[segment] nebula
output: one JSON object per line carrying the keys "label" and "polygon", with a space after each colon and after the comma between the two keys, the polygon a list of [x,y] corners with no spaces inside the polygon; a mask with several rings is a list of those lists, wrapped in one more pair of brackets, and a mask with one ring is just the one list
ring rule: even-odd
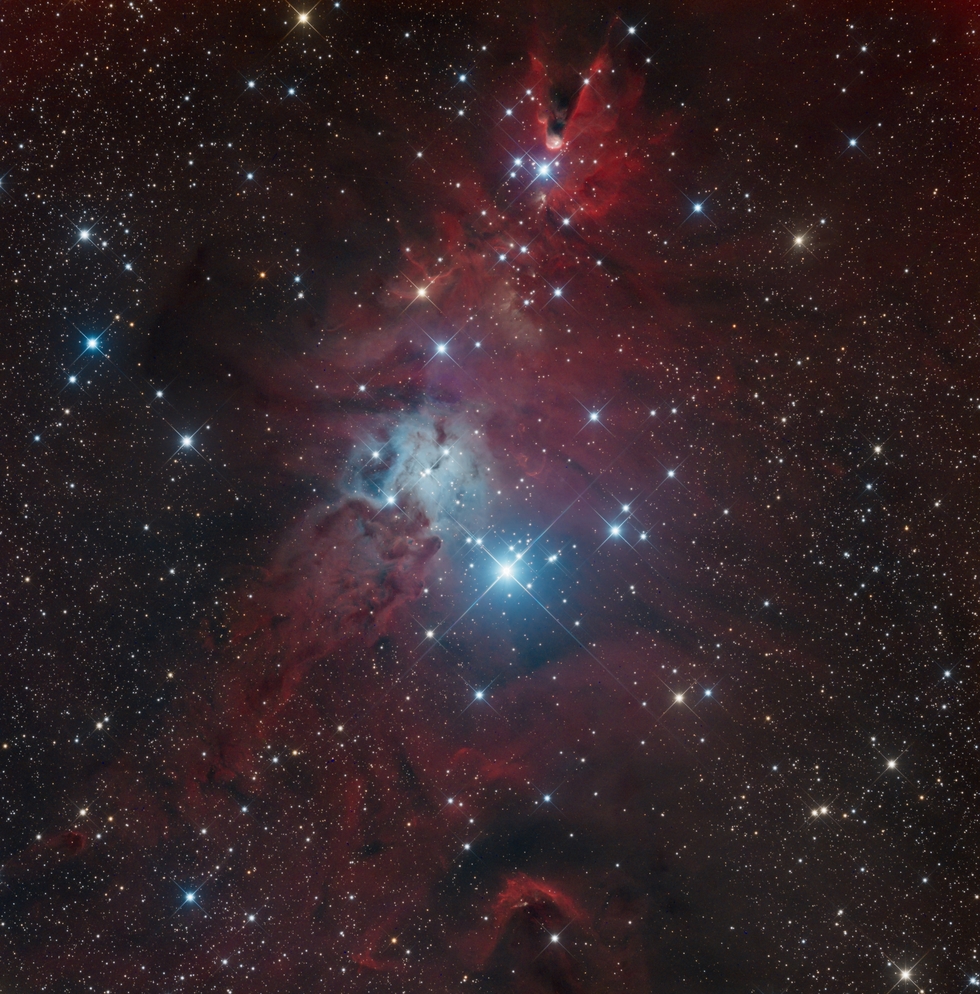
{"label": "nebula", "polygon": [[[778,73],[753,69],[770,14],[752,5],[699,4],[640,15],[584,6],[509,9],[490,56],[480,50],[494,17],[460,13],[467,41],[439,39],[452,55],[436,86],[428,53],[404,55],[417,19],[436,35],[440,13],[374,7],[316,30],[331,60],[296,119],[267,108],[241,161],[262,160],[271,191],[245,224],[239,217],[260,167],[218,206],[211,233],[188,236],[148,307],[147,332],[125,361],[200,414],[159,481],[211,474],[184,502],[215,518],[196,558],[215,564],[168,642],[166,666],[144,677],[130,717],[98,728],[101,753],[60,778],[71,785],[59,807],[41,791],[45,830],[4,849],[0,897],[12,952],[0,972],[11,991],[389,991],[627,992],[773,989],[812,980],[793,926],[815,905],[861,902],[863,868],[877,842],[816,860],[821,804],[844,827],[848,813],[822,780],[833,746],[877,727],[875,696],[855,690],[861,658],[917,642],[893,605],[925,598],[926,580],[883,578],[907,553],[898,525],[867,554],[850,553],[891,468],[875,460],[906,423],[866,417],[865,342],[853,330],[889,304],[867,293],[871,269],[905,266],[895,239],[856,264],[839,219],[858,196],[846,180],[814,179],[797,101]],[[800,73],[824,74],[847,34],[845,12],[809,6],[783,33]],[[241,89],[273,90],[310,54],[265,21],[247,37],[268,47],[268,71],[245,73]],[[879,960],[846,952],[854,983],[878,983]],[[923,364],[947,361],[940,332],[920,342]],[[942,35],[960,14],[908,14]],[[905,180],[888,174],[882,225]],[[849,538],[831,540],[846,491]],[[895,841],[895,861],[913,862],[917,847]],[[152,646],[157,627],[146,609],[141,637]],[[804,196],[790,166],[813,179]],[[881,14],[864,5],[864,34]]]}

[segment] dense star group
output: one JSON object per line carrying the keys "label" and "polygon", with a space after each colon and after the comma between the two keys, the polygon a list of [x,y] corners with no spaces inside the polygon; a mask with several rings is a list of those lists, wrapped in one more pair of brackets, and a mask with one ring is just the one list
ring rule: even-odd
{"label": "dense star group", "polygon": [[0,695],[0,983],[12,992],[611,991],[961,991],[980,985],[977,783],[977,460],[980,366],[975,348],[977,231],[971,198],[978,59],[974,12],[962,5],[675,4],[629,9],[592,4],[230,4],[214,10],[146,0],[104,5],[78,0],[53,10],[29,5],[0,13],[8,80],[0,158],[0,206],[8,239],[4,522],[6,663]]}

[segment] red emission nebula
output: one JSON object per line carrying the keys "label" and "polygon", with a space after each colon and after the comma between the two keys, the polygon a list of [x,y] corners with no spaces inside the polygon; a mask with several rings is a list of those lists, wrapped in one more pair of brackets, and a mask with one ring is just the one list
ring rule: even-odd
{"label": "red emission nebula", "polygon": [[[14,992],[618,992],[812,989],[881,991],[934,942],[915,922],[874,931],[905,885],[882,869],[869,896],[876,841],[917,881],[922,834],[843,839],[870,790],[905,790],[881,764],[906,750],[902,717],[885,733],[874,695],[927,634],[902,606],[934,599],[928,570],[903,573],[926,484],[928,442],[910,434],[934,403],[912,377],[944,377],[965,357],[941,313],[972,307],[964,254],[938,283],[934,179],[910,161],[926,126],[916,95],[940,77],[924,38],[939,38],[947,98],[964,113],[977,65],[963,9],[717,3],[620,9],[588,4],[448,10],[438,5],[262,9],[230,4],[229,108],[245,173],[218,197],[202,180],[159,225],[172,240],[166,277],[154,276],[130,343],[89,347],[193,416],[170,464],[155,449],[138,484],[118,454],[110,477],[138,532],[153,493],[199,474],[203,505],[247,523],[201,532],[199,558],[215,565],[199,603],[163,630],[149,613],[132,628],[161,649],[126,713],[79,671],[53,663],[52,677],[97,714],[101,759],[64,765],[38,819],[3,851],[0,975]],[[215,12],[190,16],[177,4],[158,16],[202,93],[219,71],[194,62],[219,30]],[[962,989],[970,970],[931,955],[942,989]],[[66,8],[82,36],[105,13],[83,2]],[[155,523],[193,502],[166,490]],[[195,236],[177,237],[181,215],[212,219]],[[302,77],[304,105],[278,96]],[[59,730],[64,703],[41,712]],[[847,946],[837,911],[855,917]],[[969,526],[944,518],[968,547]],[[916,784],[945,775],[923,764]],[[954,586],[974,567],[951,565]]]}

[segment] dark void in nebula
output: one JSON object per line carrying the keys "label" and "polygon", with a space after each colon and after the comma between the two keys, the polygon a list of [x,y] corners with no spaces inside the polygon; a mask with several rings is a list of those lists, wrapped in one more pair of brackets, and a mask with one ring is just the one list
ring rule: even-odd
{"label": "dark void in nebula", "polygon": [[0,209],[10,240],[4,614],[8,653],[0,709],[0,979],[11,994],[106,992],[745,992],[960,992],[978,984],[976,486],[980,393],[976,347],[977,18],[967,5],[513,4],[117,4],[5,11],[8,66]]}

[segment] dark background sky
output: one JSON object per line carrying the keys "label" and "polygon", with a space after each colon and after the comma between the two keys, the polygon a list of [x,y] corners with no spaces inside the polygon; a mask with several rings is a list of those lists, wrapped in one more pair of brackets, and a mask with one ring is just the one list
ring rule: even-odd
{"label": "dark background sky", "polygon": [[599,4],[190,4],[80,1],[4,7],[0,211],[4,235],[3,662],[0,710],[0,980],[11,994],[110,992],[510,991],[515,992],[961,992],[979,984],[977,627],[979,368],[977,350],[977,22],[968,4],[694,3],[615,8]]}

